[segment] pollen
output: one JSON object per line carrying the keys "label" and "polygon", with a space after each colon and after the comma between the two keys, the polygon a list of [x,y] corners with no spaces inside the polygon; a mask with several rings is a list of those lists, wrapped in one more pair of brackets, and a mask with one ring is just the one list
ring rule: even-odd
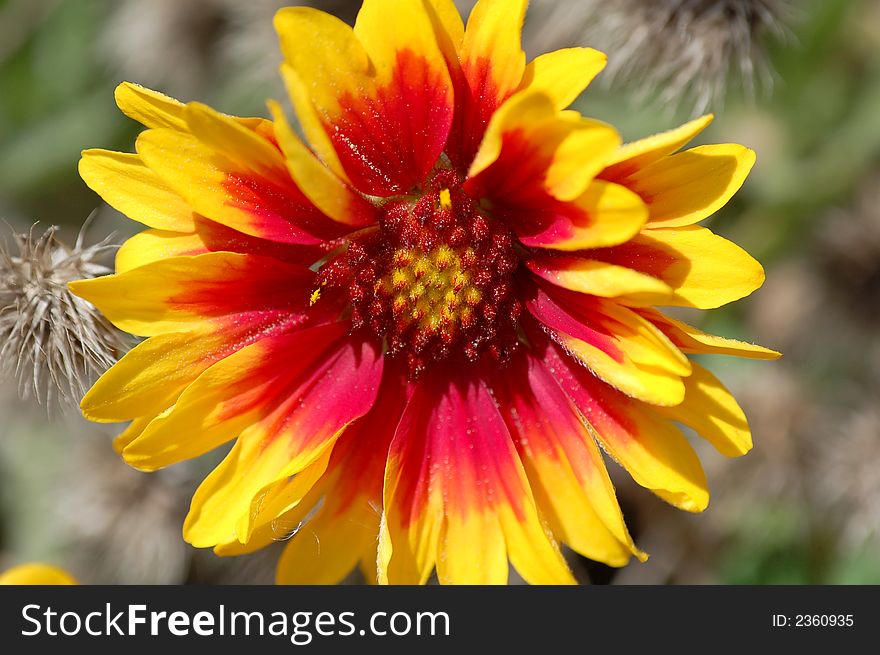
{"label": "pollen", "polygon": [[439,193],[439,203],[441,208],[447,210],[451,209],[452,205],[451,196],[451,191],[447,188],[442,188]]}
{"label": "pollen", "polygon": [[[470,275],[462,269],[461,259],[456,252],[444,244],[434,250],[426,253],[422,251],[413,254],[408,248],[406,260],[410,262],[407,266],[392,268],[380,281],[381,288],[392,287],[399,292],[393,299],[393,311],[406,317],[402,328],[414,327],[418,331],[431,336],[439,335],[442,330],[453,335],[460,327],[460,307],[464,304],[477,304],[482,297],[481,290],[469,283]],[[392,256],[392,261],[404,261],[398,250]]]}

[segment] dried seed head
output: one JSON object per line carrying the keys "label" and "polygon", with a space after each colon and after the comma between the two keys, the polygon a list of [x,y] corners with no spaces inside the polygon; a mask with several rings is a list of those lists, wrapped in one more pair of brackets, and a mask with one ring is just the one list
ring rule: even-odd
{"label": "dried seed head", "polygon": [[4,242],[0,248],[0,379],[15,375],[22,399],[32,397],[51,406],[56,401],[76,404],[96,377],[105,371],[131,344],[130,338],[115,328],[88,302],[73,295],[67,288],[67,283],[74,280],[91,278],[110,273],[110,269],[96,261],[111,247],[106,241],[84,248],[82,231],[72,249],[57,238],[57,228],[53,227],[35,238],[33,227],[28,234],[13,234],[18,253],[13,254]]}
{"label": "dried seed head", "polygon": [[672,106],[692,104],[696,114],[721,104],[730,85],[739,85],[749,96],[770,88],[774,77],[763,46],[765,38],[784,39],[789,33],[786,24],[793,19],[793,3],[789,0],[622,0],[612,3],[595,0],[570,1],[532,0],[532,15],[542,11],[543,17],[531,22],[545,26],[541,31],[527,36],[527,43],[540,52],[575,43],[589,45],[609,54],[609,64],[601,79],[607,84],[618,82],[632,86],[640,97],[656,93],[662,102]]}
{"label": "dried seed head", "polygon": [[198,477],[191,462],[146,476],[126,465],[113,450],[102,434],[78,434],[77,447],[71,450],[69,464],[63,468],[57,482],[54,500],[55,520],[51,529],[58,532],[57,538],[69,555],[71,568],[91,584],[181,584],[187,581],[192,551],[180,537],[180,526]]}

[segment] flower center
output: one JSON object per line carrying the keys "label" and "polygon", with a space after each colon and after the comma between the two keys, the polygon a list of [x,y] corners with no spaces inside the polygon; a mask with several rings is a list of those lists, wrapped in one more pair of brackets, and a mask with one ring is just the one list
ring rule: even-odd
{"label": "flower center", "polygon": [[386,343],[389,355],[405,357],[412,377],[416,377],[432,362],[461,354],[472,363],[486,354],[503,362],[518,344],[516,322],[522,307],[514,296],[512,275],[518,264],[513,237],[507,228],[482,212],[464,192],[454,172],[445,169],[437,172],[421,194],[392,200],[384,205],[378,229],[351,241],[346,253],[326,265],[319,274],[319,283],[338,285],[344,278],[351,302],[351,319],[355,328],[368,330]]}

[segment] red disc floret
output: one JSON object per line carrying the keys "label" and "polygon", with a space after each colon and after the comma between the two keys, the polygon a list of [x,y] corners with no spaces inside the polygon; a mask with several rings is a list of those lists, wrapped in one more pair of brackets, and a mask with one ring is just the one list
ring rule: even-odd
{"label": "red disc floret", "polygon": [[459,356],[473,363],[485,355],[503,363],[518,345],[517,324],[522,308],[513,291],[513,274],[519,263],[512,233],[502,224],[485,214],[461,188],[461,181],[451,169],[437,171],[421,193],[386,201],[377,229],[350,239],[347,250],[325,264],[317,275],[320,286],[347,287],[351,308],[351,318],[354,330],[367,330],[385,342],[389,355],[405,357],[412,378],[417,377],[431,362]]}

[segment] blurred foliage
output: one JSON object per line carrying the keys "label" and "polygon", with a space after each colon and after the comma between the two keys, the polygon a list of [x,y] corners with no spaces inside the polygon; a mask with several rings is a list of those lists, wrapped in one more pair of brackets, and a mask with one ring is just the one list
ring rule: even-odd
{"label": "blurred foliage", "polygon": [[[874,526],[873,540],[846,541],[847,519],[859,503],[880,507],[880,488],[833,513],[822,490],[848,474],[820,465],[833,430],[866,404],[876,403],[878,384],[876,314],[855,332],[855,318],[833,304],[842,292],[823,277],[829,261],[822,230],[836,211],[858,215],[857,190],[880,184],[880,0],[807,0],[798,3],[789,39],[771,45],[770,56],[777,75],[774,89],[753,102],[737,99],[737,88],[698,142],[741,142],[758,151],[758,165],[740,195],[709,222],[714,229],[734,239],[761,260],[768,272],[768,285],[748,300],[706,315],[703,328],[732,337],[765,339],[766,345],[784,350],[787,357],[777,364],[715,359],[710,365],[743,399],[755,431],[756,450],[742,461],[728,462],[709,452],[705,462],[715,496],[706,516],[683,521],[649,503],[627,483],[621,484],[622,502],[634,510],[633,534],[649,539],[645,526],[681,534],[700,566],[657,579],[648,574],[665,556],[661,549],[627,581],[704,581],[739,584],[880,583],[880,526]],[[272,78],[279,57],[269,21],[276,2],[265,0],[251,3],[209,0],[0,0],[0,218],[20,227],[35,221],[77,227],[101,202],[80,180],[76,170],[80,149],[94,147],[130,150],[139,127],[117,112],[112,89],[123,79],[159,86],[160,90],[214,104],[225,113],[264,114],[264,98],[280,96],[280,85]],[[50,489],[83,427],[47,424],[39,412],[8,421],[17,401],[0,399],[4,420],[0,432],[0,556],[55,557]],[[586,114],[611,121],[628,140],[673,127],[691,116],[651,101],[637,106],[633,89],[593,85],[576,104]],[[794,291],[803,287],[805,300],[814,294],[815,314],[785,315]],[[161,42],[143,52],[152,30],[191,42],[182,51]],[[768,370],[776,371],[795,390],[786,397]],[[783,285],[783,270],[795,270],[795,287]],[[791,320],[803,321],[784,338],[782,328]],[[593,579],[614,579],[614,572],[598,573],[593,566]],[[143,18],[121,25],[119,18],[135,13]],[[134,67],[141,54],[154,68]],[[863,302],[880,304],[880,290]],[[178,67],[187,67],[186,78],[173,77]],[[115,218],[110,229],[129,229]],[[880,469],[876,458],[860,464]],[[850,467],[865,459],[855,452]],[[182,62],[179,52],[197,53]]]}

